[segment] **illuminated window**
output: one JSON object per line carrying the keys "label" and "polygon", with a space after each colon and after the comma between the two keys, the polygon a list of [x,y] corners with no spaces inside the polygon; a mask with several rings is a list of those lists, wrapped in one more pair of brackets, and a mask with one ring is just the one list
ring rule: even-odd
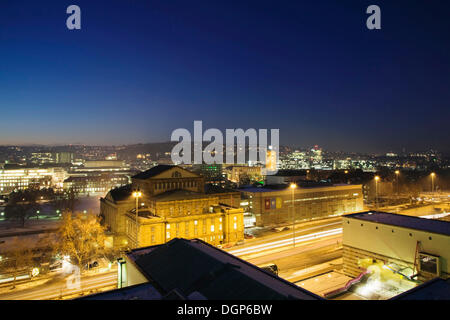
{"label": "illuminated window", "polygon": [[236,231],[237,227],[237,223],[234,223],[234,228]]}
{"label": "illuminated window", "polygon": [[166,227],[168,229],[170,229],[170,224],[167,224]]}
{"label": "illuminated window", "polygon": [[166,232],[166,238],[169,239],[170,239],[170,232]]}

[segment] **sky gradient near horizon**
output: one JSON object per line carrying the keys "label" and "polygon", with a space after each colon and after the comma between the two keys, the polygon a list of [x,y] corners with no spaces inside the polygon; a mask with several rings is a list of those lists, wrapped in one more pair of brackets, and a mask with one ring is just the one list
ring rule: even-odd
{"label": "sky gradient near horizon", "polygon": [[[0,144],[62,144],[66,143],[111,144],[169,141],[171,132],[178,127],[193,131],[193,120],[202,120],[204,129],[211,128],[280,128],[280,143],[304,147],[318,144],[325,149],[366,152],[435,149],[449,153],[450,49],[450,5],[448,1],[352,1],[216,1],[118,0],[104,1],[72,0],[44,1],[1,0],[0,8]],[[366,7],[378,3],[382,13],[382,30],[369,31],[366,27]],[[73,3],[79,5],[82,13],[82,29],[73,31],[66,29],[66,8]]]}

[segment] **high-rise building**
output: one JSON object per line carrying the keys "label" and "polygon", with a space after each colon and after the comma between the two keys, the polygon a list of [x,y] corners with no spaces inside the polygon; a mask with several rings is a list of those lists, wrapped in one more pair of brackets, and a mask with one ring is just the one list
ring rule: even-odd
{"label": "high-rise building", "polygon": [[69,152],[58,152],[56,153],[55,154],[55,161],[56,163],[61,164],[72,163],[73,159],[73,153]]}

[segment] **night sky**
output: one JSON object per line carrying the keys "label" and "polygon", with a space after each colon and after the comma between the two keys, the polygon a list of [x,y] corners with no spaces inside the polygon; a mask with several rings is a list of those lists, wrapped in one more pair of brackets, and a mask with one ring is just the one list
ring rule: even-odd
{"label": "night sky", "polygon": [[[337,0],[331,1],[241,1],[98,0],[44,1],[0,0],[0,144],[24,144],[28,143],[59,144],[67,143],[110,144],[168,141],[173,130],[180,127],[193,131],[193,120],[203,120],[204,128],[280,128],[280,143],[306,147],[317,144],[328,150],[375,152],[433,149],[449,152],[450,50],[450,1],[378,1]],[[66,8],[72,4],[80,5],[82,13],[82,29],[73,31],[66,29]],[[382,14],[382,31],[366,29],[366,8],[372,4],[380,5]]]}

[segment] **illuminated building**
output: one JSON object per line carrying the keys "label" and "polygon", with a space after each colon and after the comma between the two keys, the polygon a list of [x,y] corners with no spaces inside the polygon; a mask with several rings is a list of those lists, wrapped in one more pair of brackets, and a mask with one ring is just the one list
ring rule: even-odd
{"label": "illuminated building", "polygon": [[276,172],[278,168],[278,164],[277,153],[275,149],[274,151],[270,145],[268,151],[267,149],[266,158],[265,171],[272,172]]}
{"label": "illuminated building", "polygon": [[55,161],[55,160],[52,153],[50,152],[34,152],[32,153],[31,154],[30,161],[33,163],[41,164],[48,163],[54,163]]}
{"label": "illuminated building", "polygon": [[[307,220],[348,213],[355,212],[363,210],[363,197],[361,185],[322,185],[310,186],[301,184],[294,191],[295,220]],[[288,185],[268,185],[263,187],[255,187],[239,189],[245,199],[248,200],[248,209],[255,217],[257,226],[263,226],[280,224],[292,221],[292,209],[291,190],[289,190]]]}
{"label": "illuminated building", "polygon": [[73,153],[69,152],[58,152],[56,153],[55,154],[55,162],[60,164],[65,163],[72,163],[74,157]]}
{"label": "illuminated building", "polygon": [[249,180],[250,181],[260,181],[262,178],[262,167],[258,166],[230,165],[232,166],[227,166],[224,171],[227,175],[227,179],[233,182],[237,183],[241,182],[241,180],[245,178]]}
{"label": "illuminated building", "polygon": [[382,212],[371,211],[371,212],[356,213],[344,216],[343,223],[344,274],[355,277],[362,272],[360,265],[363,260],[368,259],[374,262],[381,262],[385,267],[394,270],[398,274],[408,277],[418,274],[417,280],[427,280],[437,277],[448,278],[450,274],[450,222]]}
{"label": "illuminated building", "polygon": [[123,160],[89,160],[84,162],[84,167],[87,168],[121,168],[126,167]]}
{"label": "illuminated building", "polygon": [[[244,225],[243,220],[243,210],[238,208],[240,197],[238,192],[205,192],[204,177],[177,166],[165,165],[159,165],[132,177],[132,184],[111,190],[101,201],[101,213],[107,225],[116,238],[117,245],[123,245],[127,244],[132,247],[154,244],[163,243],[175,237],[200,238],[212,244],[233,243],[243,240]],[[139,196],[133,197],[134,190],[139,190]],[[136,223],[136,207],[138,211],[138,223]],[[138,245],[136,239],[140,240]]]}
{"label": "illuminated building", "polygon": [[47,168],[41,168],[24,168],[4,169],[0,169],[0,194],[8,194],[16,190],[24,190],[32,187],[37,188],[46,188],[51,187],[62,188],[64,179],[67,177],[67,172],[62,168],[57,167]]}
{"label": "illuminated building", "polygon": [[118,187],[129,183],[129,177],[125,175],[118,175],[110,173],[102,173],[98,174],[91,174],[84,176],[72,176],[65,180],[64,181],[63,186],[64,190],[71,189],[80,194],[105,194],[114,187]]}
{"label": "illuminated building", "polygon": [[323,157],[322,156],[322,149],[317,146],[319,145],[315,145],[314,148],[311,149],[311,160],[313,165],[320,165],[322,162]]}

